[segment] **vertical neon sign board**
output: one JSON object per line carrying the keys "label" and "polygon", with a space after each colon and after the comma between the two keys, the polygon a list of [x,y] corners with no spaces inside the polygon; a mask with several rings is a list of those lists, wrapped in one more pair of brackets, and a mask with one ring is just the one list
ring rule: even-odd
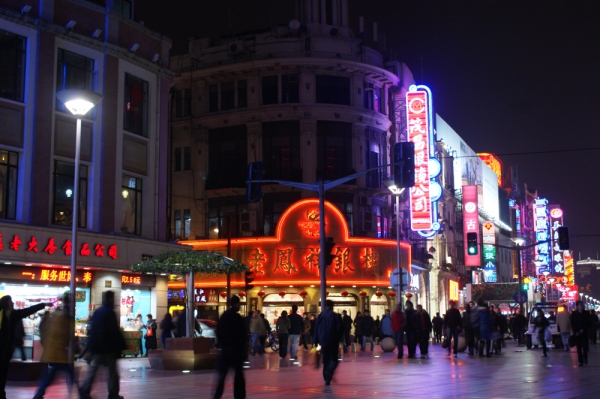
{"label": "vertical neon sign board", "polygon": [[533,210],[533,214],[535,222],[535,227],[536,241],[547,241],[536,245],[536,254],[535,256],[537,269],[537,274],[540,275],[546,272],[552,273],[549,266],[549,255],[550,245],[548,241],[548,224],[547,199],[534,199]]}
{"label": "vertical neon sign board", "polygon": [[465,266],[480,266],[481,263],[479,254],[471,255],[468,253],[467,238],[467,233],[477,233],[477,242],[480,243],[479,224],[478,203],[477,186],[473,185],[462,187],[463,220],[464,248],[464,252]]}
{"label": "vertical neon sign board", "polygon": [[483,225],[482,233],[483,241],[483,252],[484,274],[484,282],[494,283],[497,282],[497,269],[496,262],[497,264],[496,253],[496,239],[495,226],[493,222],[487,221]]}
{"label": "vertical neon sign board", "polygon": [[415,185],[410,190],[411,229],[426,237],[434,235],[441,225],[432,217],[437,214],[437,201],[440,197],[442,192],[440,185],[432,179],[438,175],[441,169],[439,162],[433,156],[434,150],[433,124],[431,98],[431,91],[425,86],[418,86],[412,85],[406,95],[407,125],[407,140],[415,144],[414,160],[415,164]]}
{"label": "vertical neon sign board", "polygon": [[[552,274],[561,277],[565,275],[565,264],[563,254],[564,251],[560,250],[558,242],[558,228],[563,225],[563,211],[556,205],[549,205],[550,227],[552,239],[551,244],[551,256]],[[566,277],[564,281],[560,278],[559,282],[566,283]]]}

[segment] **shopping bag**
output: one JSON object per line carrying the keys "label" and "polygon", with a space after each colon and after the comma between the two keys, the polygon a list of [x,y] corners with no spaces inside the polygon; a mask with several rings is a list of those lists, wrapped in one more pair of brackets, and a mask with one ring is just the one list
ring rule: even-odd
{"label": "shopping bag", "polygon": [[153,327],[151,326],[147,326],[147,330],[146,337],[153,337],[154,335]]}

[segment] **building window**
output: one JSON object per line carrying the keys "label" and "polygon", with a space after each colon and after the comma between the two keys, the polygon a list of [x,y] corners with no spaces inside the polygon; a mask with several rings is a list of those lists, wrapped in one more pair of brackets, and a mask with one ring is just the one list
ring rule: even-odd
{"label": "building window", "polygon": [[237,88],[238,104],[238,108],[246,108],[247,106],[247,81],[245,80],[240,80],[238,81],[237,82]]}
{"label": "building window", "polygon": [[188,147],[183,147],[183,169],[184,171],[191,170],[191,153],[189,145]]}
{"label": "building window", "polygon": [[175,172],[191,170],[191,153],[189,145],[188,147],[178,148],[174,148],[173,165],[173,171]]}
{"label": "building window", "polygon": [[230,110],[235,108],[235,82],[227,82],[221,84],[221,111]]}
{"label": "building window", "polygon": [[206,181],[206,189],[230,188],[235,187],[241,188],[246,186],[247,154],[247,132],[246,125],[241,125],[224,128],[214,129],[209,130],[209,165],[208,175]]}
{"label": "building window", "polygon": [[189,209],[183,210],[183,220],[181,217],[182,213],[179,209],[174,212],[174,221],[175,239],[186,239],[190,237],[191,231],[191,214]]}
{"label": "building window", "polygon": [[0,63],[0,97],[11,100],[20,102],[24,101],[25,72],[26,38],[1,30],[0,31],[0,60],[3,60]]}
{"label": "building window", "polygon": [[[239,226],[240,214],[247,211],[244,197],[221,197],[209,202],[208,215],[208,238],[211,239],[228,237],[229,231],[232,237],[239,237]],[[184,218],[185,220],[185,211]]]}
{"label": "building window", "polygon": [[182,153],[181,148],[175,148],[174,151],[174,166],[173,170],[176,172],[181,171],[181,167]]}
{"label": "building window", "polygon": [[282,103],[299,103],[299,74],[292,74],[290,75],[282,75]]}
{"label": "building window", "polygon": [[213,85],[209,85],[209,112],[217,112],[218,110],[218,95],[219,97],[218,88],[218,84],[211,84]]}
{"label": "building window", "polygon": [[133,6],[132,4],[132,0],[114,0],[114,5],[113,9],[124,16],[130,19],[132,18],[132,10]]}
{"label": "building window", "polygon": [[380,165],[380,154],[372,149],[368,151],[367,158],[368,166],[367,164],[367,169],[373,169],[368,172],[367,171],[366,180],[367,188],[381,188],[381,169],[374,169],[372,168],[378,168]]}
{"label": "building window", "polygon": [[125,105],[123,126],[124,124],[124,130],[144,137],[148,137],[148,82],[126,73],[125,78],[124,101]]}
{"label": "building window", "polygon": [[284,121],[282,122],[271,122],[263,123],[262,127],[263,147],[263,160],[265,173],[264,178],[267,179],[293,181],[302,181],[302,173],[300,153],[300,129],[298,121]]}
{"label": "building window", "polygon": [[191,214],[189,209],[185,209],[184,212],[184,224],[183,222],[184,230],[184,238],[189,238],[191,233]]}
{"label": "building window", "polygon": [[[74,164],[60,161],[55,161],[54,168],[54,188],[53,211],[53,224],[61,226],[72,226],[74,183]],[[87,218],[87,179],[88,167],[84,165],[80,165],[79,193],[78,226],[85,229]]]}
{"label": "building window", "polygon": [[350,105],[350,81],[349,77],[324,75],[316,75],[316,102],[321,103],[345,105]]}
{"label": "building window", "polygon": [[[352,145],[352,123],[324,121],[317,121],[317,179],[334,180],[352,174],[352,159],[351,155]],[[347,183],[352,185],[352,182]]]}
{"label": "building window", "polygon": [[175,118],[186,117],[191,115],[191,89],[184,89],[180,90],[175,90],[173,98],[173,114]]}
{"label": "building window", "polygon": [[[94,60],[62,49],[58,49],[57,62],[57,92],[69,89],[74,89],[93,90]],[[65,111],[67,107],[61,102],[56,100],[56,106],[57,110]]]}
{"label": "building window", "polygon": [[276,75],[274,76],[266,76],[262,78],[262,100],[263,104],[278,104],[278,76]]}
{"label": "building window", "polygon": [[181,239],[182,235],[182,230],[181,211],[179,210],[175,210],[174,213],[174,233],[175,239]]}
{"label": "building window", "polygon": [[122,176],[121,207],[121,233],[126,234],[141,235],[141,224],[142,202],[142,179],[137,178],[125,175]]}
{"label": "building window", "polygon": [[375,86],[371,83],[364,82],[363,91],[364,108],[378,112],[383,114],[383,103],[381,97],[382,89]]}
{"label": "building window", "polygon": [[0,219],[16,219],[16,207],[18,180],[18,153],[4,150],[0,150]]}

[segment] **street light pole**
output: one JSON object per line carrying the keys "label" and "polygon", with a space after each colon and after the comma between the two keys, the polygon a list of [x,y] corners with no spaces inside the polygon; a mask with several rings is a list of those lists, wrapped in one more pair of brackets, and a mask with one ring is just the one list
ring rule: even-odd
{"label": "street light pole", "polygon": [[77,116],[74,168],[73,204],[72,215],[71,249],[70,266],[70,307],[69,311],[71,320],[70,343],[68,350],[69,364],[72,366],[74,359],[74,344],[76,297],[76,287],[77,243],[77,238],[79,215],[79,184],[80,162],[81,132],[81,117],[86,114],[103,99],[101,94],[85,90],[65,90],[57,93],[57,97],[73,115]]}

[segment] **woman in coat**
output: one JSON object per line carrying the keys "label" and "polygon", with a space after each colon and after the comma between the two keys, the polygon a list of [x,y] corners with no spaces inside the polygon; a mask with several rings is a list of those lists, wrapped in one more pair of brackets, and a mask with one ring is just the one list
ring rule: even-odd
{"label": "woman in coat", "polygon": [[287,351],[289,334],[289,330],[291,327],[291,323],[287,315],[287,311],[283,310],[280,316],[277,320],[276,324],[276,328],[279,342],[279,350],[280,358],[283,359],[287,356]]}
{"label": "woman in coat", "polygon": [[163,319],[160,323],[161,333],[161,342],[164,350],[166,347],[166,338],[171,337],[171,333],[175,327],[170,313],[166,313]]}
{"label": "woman in coat", "polygon": [[145,339],[145,350],[146,348],[145,356],[148,356],[150,350],[157,350],[157,341],[156,337],[157,331],[157,323],[153,318],[151,314],[147,314],[147,320],[145,328],[146,328],[146,333],[144,337]]}

